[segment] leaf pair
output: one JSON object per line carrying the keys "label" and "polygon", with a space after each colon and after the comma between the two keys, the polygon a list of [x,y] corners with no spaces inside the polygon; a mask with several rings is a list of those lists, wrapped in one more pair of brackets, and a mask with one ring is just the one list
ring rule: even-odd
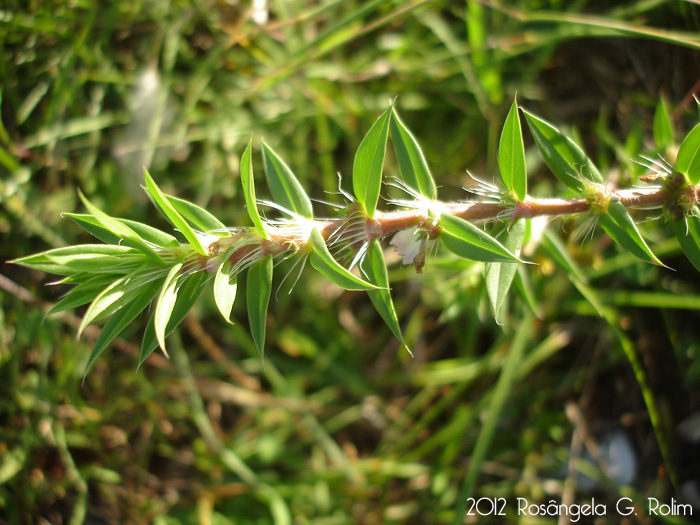
{"label": "leaf pair", "polygon": [[[271,292],[273,273],[273,261],[271,255],[266,255],[258,262],[249,268],[247,272],[247,289],[246,298],[249,322],[253,339],[260,355],[264,357],[264,347],[266,331],[266,319]],[[228,259],[236,248],[232,248],[224,256],[217,269],[214,281],[214,293],[215,301],[220,313],[227,323],[232,324],[230,318],[237,291],[237,277]]]}
{"label": "leaf pair", "polygon": [[[558,179],[577,194],[585,194],[590,186],[601,188],[604,183],[602,177],[594,164],[585,154],[577,144],[549,123],[523,109],[526,120],[537,145],[547,165]],[[605,212],[600,212],[600,224],[615,242],[634,255],[645,261],[660,265],[664,265],[651,251],[625,207],[618,201],[611,199]]]}
{"label": "leaf pair", "polygon": [[400,174],[407,185],[424,197],[432,201],[437,198],[437,189],[424,155],[416,139],[400,118],[393,103],[377,120],[365,136],[356,153],[353,166],[353,189],[357,202],[363,206],[369,218],[374,217],[381,188],[382,176],[388,138],[390,129]]}

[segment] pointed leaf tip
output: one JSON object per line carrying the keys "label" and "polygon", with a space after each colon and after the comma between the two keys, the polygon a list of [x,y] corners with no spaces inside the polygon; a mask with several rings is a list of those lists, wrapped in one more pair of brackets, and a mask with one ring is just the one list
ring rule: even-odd
{"label": "pointed leaf tip", "polygon": [[377,120],[363,139],[356,153],[353,165],[353,190],[358,203],[364,206],[367,213],[370,218],[374,216],[380,192],[383,167],[392,112],[392,107],[389,107]]}
{"label": "pointed leaf tip", "polygon": [[377,289],[378,287],[361,279],[350,272],[338,263],[331,255],[320,232],[314,227],[310,236],[313,249],[310,256],[311,265],[320,273],[337,285],[347,290],[368,290]]}
{"label": "pointed leaf tip", "polygon": [[502,179],[508,191],[515,195],[519,201],[523,201],[527,194],[527,177],[524,146],[518,108],[517,100],[514,100],[502,130],[499,146],[498,163]]}

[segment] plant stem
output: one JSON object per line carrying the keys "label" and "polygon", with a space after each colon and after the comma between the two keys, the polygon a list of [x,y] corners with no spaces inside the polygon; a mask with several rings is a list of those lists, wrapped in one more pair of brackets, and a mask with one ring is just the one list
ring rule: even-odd
{"label": "plant stem", "polygon": [[[269,240],[262,240],[264,253],[274,255],[303,246],[307,243],[307,239],[300,238],[301,233],[315,227],[319,230],[325,240],[331,239],[335,242],[358,242],[358,230],[364,229],[365,235],[359,239],[370,241],[406,229],[425,225],[441,213],[447,213],[468,221],[483,222],[499,220],[504,221],[541,216],[557,216],[584,213],[591,210],[592,204],[585,199],[538,198],[527,196],[523,201],[512,204],[498,201],[469,201],[447,202],[434,201],[421,207],[418,201],[415,208],[392,211],[376,211],[374,219],[370,219],[359,214],[351,214],[343,218],[308,221],[307,228],[295,228],[275,227],[268,230]],[[675,196],[672,192],[660,186],[655,187],[618,190],[610,194],[611,200],[617,200],[630,209],[658,208]],[[234,251],[230,258],[233,264],[255,248],[250,244]],[[700,186],[690,189],[695,195],[696,203],[700,198]],[[210,251],[216,252],[210,245]]]}

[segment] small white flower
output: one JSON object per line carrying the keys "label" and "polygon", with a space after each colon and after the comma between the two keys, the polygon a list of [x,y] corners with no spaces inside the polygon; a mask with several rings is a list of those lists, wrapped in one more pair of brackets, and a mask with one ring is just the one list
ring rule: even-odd
{"label": "small white flower", "polygon": [[422,235],[419,234],[418,228],[413,228],[400,231],[394,235],[390,243],[391,245],[395,247],[396,252],[403,257],[402,264],[405,265],[413,264],[421,250],[422,240]]}

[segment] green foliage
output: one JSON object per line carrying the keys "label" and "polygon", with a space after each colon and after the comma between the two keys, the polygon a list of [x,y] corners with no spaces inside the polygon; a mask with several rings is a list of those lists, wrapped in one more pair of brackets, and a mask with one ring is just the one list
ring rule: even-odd
{"label": "green foliage", "polygon": [[247,294],[248,316],[252,336],[261,358],[264,356],[264,349],[268,307],[271,294],[273,274],[273,263],[272,256],[267,255],[259,262],[248,270],[247,281]]}
{"label": "green foliage", "polygon": [[676,167],[677,171],[687,176],[689,182],[694,185],[700,183],[700,124],[698,124],[690,132],[683,141],[678,151]]}
{"label": "green foliage", "polygon": [[373,218],[379,197],[387,142],[392,115],[392,110],[390,106],[376,121],[362,141],[355,155],[352,174],[353,188],[356,200],[367,212],[368,217]]}
{"label": "green foliage", "polygon": [[312,206],[308,196],[291,170],[283,160],[267,145],[263,142],[263,154],[266,179],[271,193],[276,204],[303,218],[311,219],[313,216]]}
{"label": "green foliage", "polygon": [[440,240],[447,249],[459,256],[470,260],[486,262],[508,262],[519,261],[518,257],[514,255],[498,241],[467,221],[443,212],[440,218],[440,224],[444,230],[440,236]]}
{"label": "green foliage", "polygon": [[240,176],[249,217],[253,223],[258,234],[263,238],[268,238],[261,218],[257,206],[252,159],[252,137],[241,158],[240,167]]}
{"label": "green foliage", "polygon": [[175,208],[167,197],[162,192],[148,172],[144,171],[147,192],[163,215],[181,232],[195,251],[201,255],[206,255],[206,252],[199,239],[188,223]]}
{"label": "green foliage", "polygon": [[391,129],[392,141],[402,179],[412,188],[429,200],[437,200],[437,189],[425,157],[415,137],[401,120],[395,107],[391,107]]}
{"label": "green foliage", "polygon": [[[82,523],[99,518],[114,523],[463,523],[468,497],[546,499],[605,502],[611,510],[622,495],[633,499],[643,521],[648,497],[679,501],[700,467],[682,430],[698,408],[699,362],[695,317],[698,307],[697,141],[686,132],[697,123],[697,107],[689,96],[697,79],[697,7],[687,2],[530,2],[504,4],[378,0],[358,2],[83,2],[9,2],[3,8],[0,41],[6,58],[0,66],[0,229],[4,255],[23,264],[2,266],[0,307],[0,522]],[[637,455],[638,473],[630,485],[611,475],[605,446],[608,429],[621,430]],[[161,188],[151,198],[164,222],[140,192],[144,165]],[[357,203],[338,190],[338,173],[351,177]],[[365,169],[356,186],[353,165],[361,142]],[[344,292],[357,286],[357,265],[367,293]],[[272,168],[267,187],[252,172]],[[519,125],[518,103],[526,107],[524,132]],[[465,168],[487,182],[475,188]],[[268,144],[255,152],[250,135]],[[161,340],[171,359],[154,352]],[[48,287],[49,273],[65,277]],[[520,521],[509,509],[502,522]],[[82,205],[77,188],[91,200]]]}
{"label": "green foliage", "polygon": [[500,173],[507,190],[515,196],[520,201],[524,200],[527,194],[527,175],[525,159],[525,154],[517,101],[514,100],[507,117],[502,132],[499,147],[498,160]]}
{"label": "green foliage", "polygon": [[349,290],[367,290],[376,289],[377,287],[371,283],[367,282],[351,273],[337,262],[330,253],[322,236],[318,229],[314,228],[311,232],[309,239],[311,243],[312,249],[310,256],[311,265],[320,273],[340,287]]}

